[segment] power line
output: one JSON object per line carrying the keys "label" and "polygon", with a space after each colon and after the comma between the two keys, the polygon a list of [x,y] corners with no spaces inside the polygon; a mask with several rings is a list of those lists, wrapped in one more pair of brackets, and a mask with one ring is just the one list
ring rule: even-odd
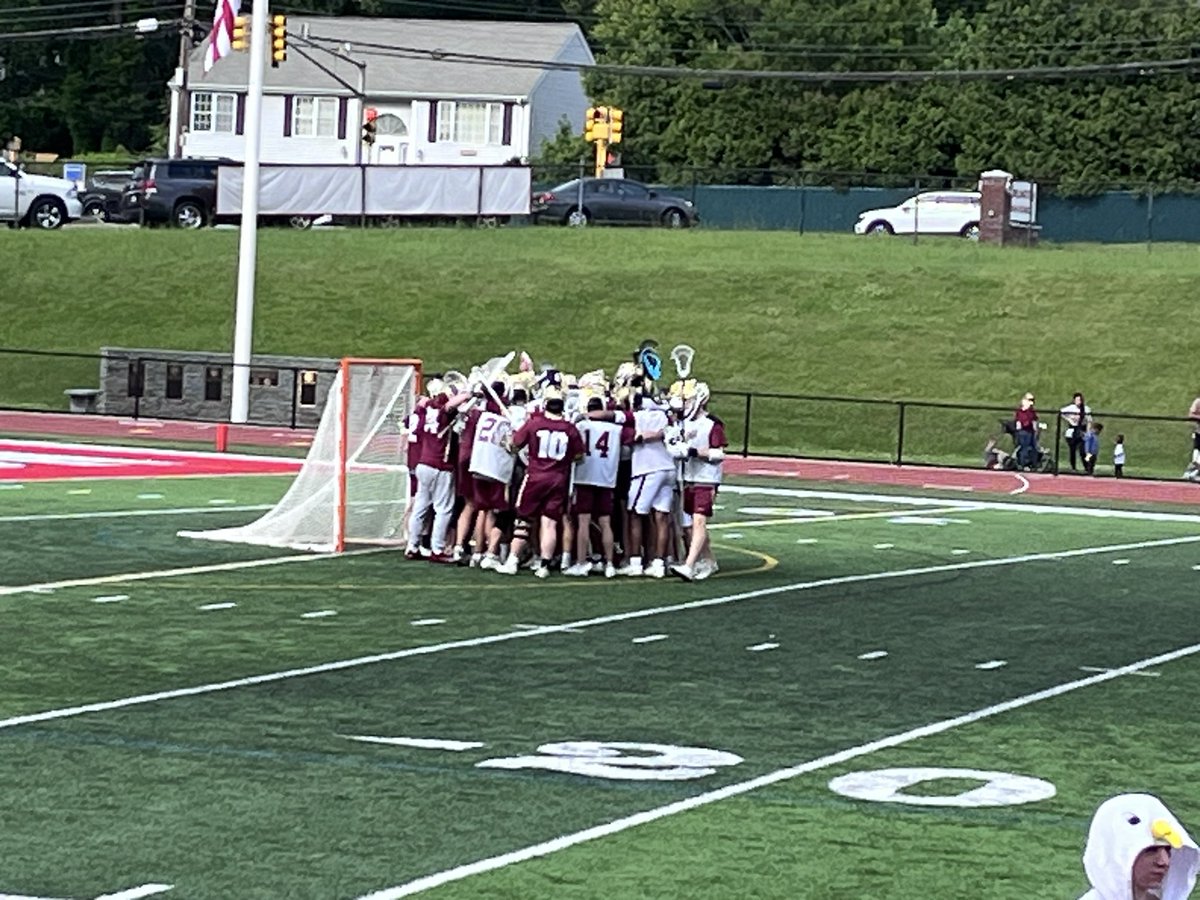
{"label": "power line", "polygon": [[[1200,70],[1200,58],[1194,57],[1114,63],[1009,68],[848,71],[777,70],[702,68],[680,66],[660,66],[572,63],[554,60],[520,58],[427,49],[356,41],[355,46],[360,54],[462,64],[588,72],[620,77],[649,77],[673,79],[698,79],[708,81],[789,81],[811,83],[895,83],[925,81],[1004,80],[1048,80],[1109,75],[1116,76],[1146,76],[1168,72]],[[338,39],[310,35],[310,40],[337,43]]]}

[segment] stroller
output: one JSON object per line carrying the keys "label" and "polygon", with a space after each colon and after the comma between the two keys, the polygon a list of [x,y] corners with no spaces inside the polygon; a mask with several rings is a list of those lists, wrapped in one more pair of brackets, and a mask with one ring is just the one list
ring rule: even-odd
{"label": "stroller", "polygon": [[1025,454],[1027,458],[1021,459],[1022,449],[1019,442],[1016,424],[1013,420],[1000,420],[1001,434],[1009,437],[1012,444],[1012,451],[1006,451],[999,446],[999,437],[992,437],[984,448],[984,460],[985,468],[1012,471],[1031,471],[1049,473],[1055,470],[1055,457],[1040,444],[1040,431],[1035,431],[1032,451]]}

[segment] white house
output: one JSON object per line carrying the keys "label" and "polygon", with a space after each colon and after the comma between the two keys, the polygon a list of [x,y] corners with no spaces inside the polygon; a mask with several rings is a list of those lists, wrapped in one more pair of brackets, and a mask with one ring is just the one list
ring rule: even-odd
{"label": "white house", "polygon": [[[591,64],[595,59],[576,24],[288,16],[288,58],[276,68],[266,67],[262,113],[261,160],[265,163],[314,163],[440,165],[454,164],[493,165],[538,154],[542,141],[553,137],[563,116],[581,131],[587,100],[579,70],[548,67],[545,63]],[[171,135],[179,135],[178,156],[243,158],[249,52],[236,52],[219,60],[207,75],[202,71],[206,42],[192,52],[187,75],[186,109],[180,103],[180,73],[172,80]],[[362,143],[363,123],[372,108],[376,114],[377,137],[373,146]],[[527,61],[525,65],[438,57],[442,53]]]}

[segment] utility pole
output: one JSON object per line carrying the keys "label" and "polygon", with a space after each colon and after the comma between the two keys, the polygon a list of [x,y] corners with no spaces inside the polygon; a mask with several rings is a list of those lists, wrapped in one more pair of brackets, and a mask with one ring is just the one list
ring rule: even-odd
{"label": "utility pole", "polygon": [[181,25],[179,59],[176,75],[178,89],[174,94],[174,107],[171,119],[172,131],[168,144],[168,155],[174,158],[182,155],[182,136],[186,121],[190,121],[190,97],[188,89],[188,75],[189,59],[194,46],[193,40],[196,12],[196,0],[185,0]]}

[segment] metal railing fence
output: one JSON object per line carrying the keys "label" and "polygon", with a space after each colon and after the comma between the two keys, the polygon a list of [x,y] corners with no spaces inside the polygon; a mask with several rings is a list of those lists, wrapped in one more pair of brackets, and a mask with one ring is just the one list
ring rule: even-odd
{"label": "metal railing fence", "polygon": [[[982,467],[985,444],[994,438],[1005,451],[1014,451],[1013,441],[1004,433],[1003,423],[1012,419],[1013,407],[992,404],[716,390],[711,409],[724,420],[731,454],[773,456],[925,466]],[[69,392],[80,388],[104,391],[101,408],[106,415],[200,422],[227,422],[227,406],[208,404],[199,411],[183,402],[174,406],[155,397],[151,413],[147,394],[162,386],[137,374],[153,364],[189,362],[198,366],[213,366],[213,353],[200,356],[110,355],[108,384],[99,383],[103,355],[0,348],[0,410],[57,413],[70,412]],[[1112,474],[1112,448],[1117,435],[1125,436],[1127,478],[1178,478],[1191,458],[1192,423],[1188,418],[1098,409],[1092,415],[1102,426],[1097,474]],[[298,429],[312,428],[320,414],[320,404],[303,404],[303,373],[317,371],[331,379],[336,370],[312,365],[271,365],[278,373],[275,403],[252,405],[249,424]],[[1065,422],[1056,410],[1042,411],[1041,445],[1049,456],[1048,471],[1069,474],[1071,461]],[[123,367],[120,380],[110,374],[114,360]],[[234,366],[222,361],[226,383]],[[264,363],[255,361],[251,368],[261,369]]]}

